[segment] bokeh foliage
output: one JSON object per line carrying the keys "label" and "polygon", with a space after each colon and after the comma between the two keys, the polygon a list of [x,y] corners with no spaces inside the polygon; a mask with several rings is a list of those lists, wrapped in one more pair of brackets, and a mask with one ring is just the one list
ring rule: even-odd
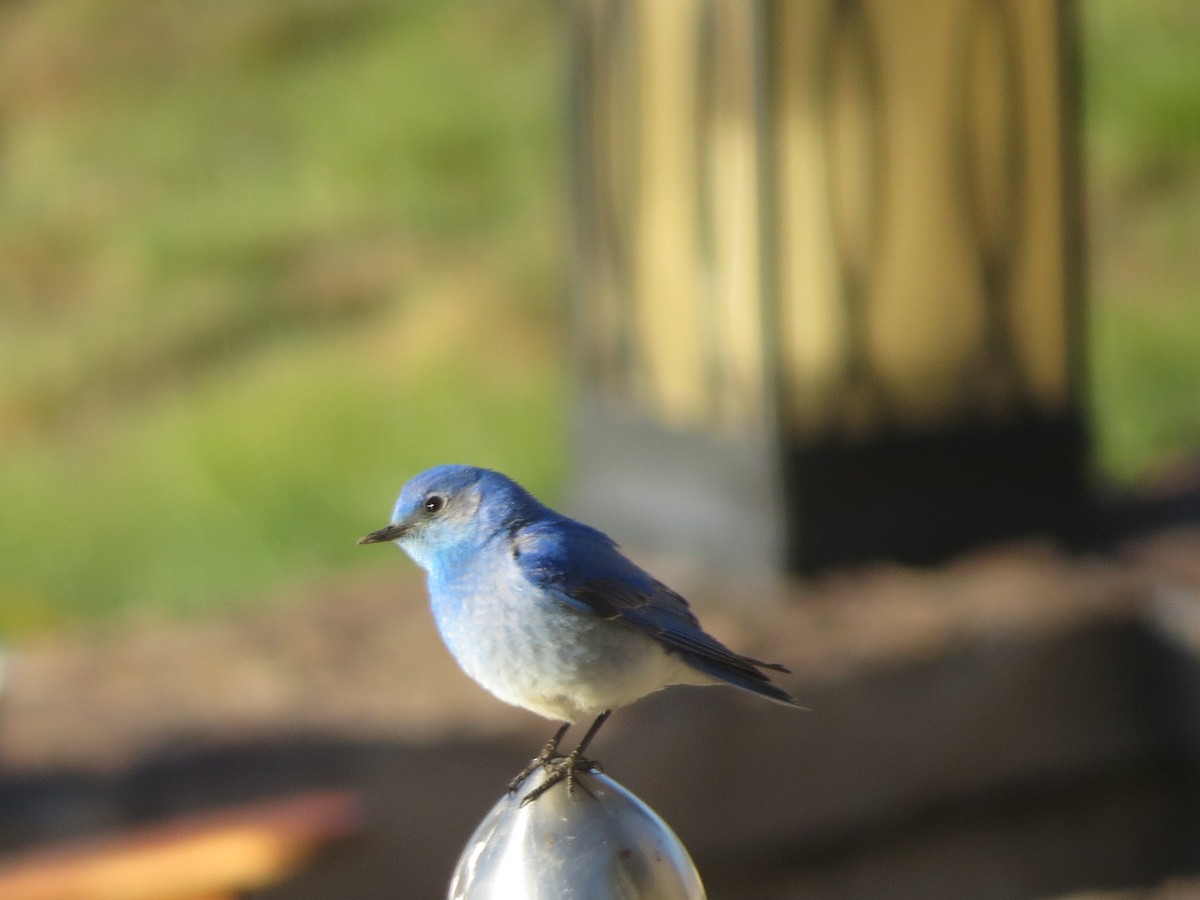
{"label": "bokeh foliage", "polygon": [[1123,483],[1193,463],[1200,443],[1200,51],[1200,6],[1187,0],[1085,0],[1079,4],[1084,22],[1084,98],[1090,286],[1089,292],[1091,401],[1096,422],[1100,468]]}
{"label": "bokeh foliage", "polygon": [[392,3],[373,0],[217,0],[212,2],[66,0],[0,6],[0,427],[5,437],[0,479],[0,629],[20,631],[129,606],[185,610],[244,597],[355,565],[402,565],[393,553],[365,553],[354,538],[382,522],[405,475],[438,461],[474,461],[509,469],[544,493],[557,485],[561,461],[560,252],[562,171],[557,118],[558,62],[552,11],[542,4]]}

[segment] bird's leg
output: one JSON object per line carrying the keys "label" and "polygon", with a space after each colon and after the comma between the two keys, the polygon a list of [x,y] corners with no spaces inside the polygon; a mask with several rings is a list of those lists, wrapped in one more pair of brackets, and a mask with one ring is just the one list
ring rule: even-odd
{"label": "bird's leg", "polygon": [[514,793],[527,776],[538,768],[546,765],[557,753],[560,742],[572,724],[571,722],[564,722],[546,743],[541,750],[510,782],[507,789],[509,793]]}
{"label": "bird's leg", "polygon": [[[596,762],[583,756],[584,751],[612,712],[606,709],[596,719],[589,728],[576,748],[566,756],[542,763],[547,773],[545,779],[521,800],[521,806],[531,803],[556,784],[565,780],[567,784],[568,794],[573,796],[576,780],[575,773],[595,770],[599,768]],[[562,732],[555,736],[561,739]]]}

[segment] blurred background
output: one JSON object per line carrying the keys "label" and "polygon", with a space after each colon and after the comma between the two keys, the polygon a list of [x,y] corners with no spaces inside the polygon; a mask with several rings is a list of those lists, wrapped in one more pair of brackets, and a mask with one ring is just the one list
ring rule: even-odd
{"label": "blurred background", "polygon": [[[554,7],[534,2],[501,9],[469,4],[217,3],[198,10],[171,3],[67,3],[3,5],[2,200],[3,368],[3,629],[12,636],[141,608],[193,612],[350,568],[389,564],[358,552],[354,536],[382,517],[408,473],[449,458],[523,471],[532,488],[551,492],[561,478],[564,445],[562,324],[564,187],[560,100],[561,50]],[[63,521],[75,521],[66,564]]]}
{"label": "blurred background", "polygon": [[[456,778],[457,761],[489,754],[439,853],[452,855],[544,728],[451,680],[464,698],[453,716],[441,707],[452,664],[399,659],[431,634],[416,570],[392,551],[355,546],[356,537],[385,523],[396,492],[411,473],[457,460],[504,470],[551,504],[565,497],[572,465],[573,340],[568,325],[567,31],[563,4],[306,0],[5,1],[0,6],[0,621],[12,697],[0,698],[0,848],[15,853],[47,841],[103,832],[200,808],[377,775],[371,790],[404,794],[404,804],[376,798],[390,824],[428,810],[397,785]],[[1200,8],[1186,0],[1084,0],[1078,3],[1086,270],[1086,394],[1097,486],[1127,496],[1160,496],[1200,485]],[[1080,564],[1039,545],[1031,563],[994,571],[991,556],[939,572],[865,566],[794,587],[804,604],[904,594],[904,623],[921,619],[913,581],[941,590],[985,577],[1023,596],[1130,595],[1129,573],[1118,568],[1097,588],[1095,561]],[[374,837],[392,856],[388,896],[421,896],[443,876],[400,868],[393,858],[418,851]],[[1149,555],[1194,587],[1188,542]],[[712,841],[708,866],[731,897],[740,874]],[[759,641],[753,626],[716,614],[717,633]],[[278,896],[318,896],[339,879],[329,874]],[[808,893],[780,881],[773,896],[843,896],[827,884]],[[824,679],[840,664],[784,650]],[[795,644],[812,641],[810,613],[796,613]],[[831,859],[824,837],[802,856],[813,867]],[[1051,896],[1042,882],[988,896]],[[655,804],[668,820],[688,813],[665,794]],[[1041,565],[1055,575],[1026,582],[1003,580]],[[850,701],[822,680],[824,710]],[[1138,868],[1146,884],[1185,865]],[[1116,890],[1137,878],[1115,874],[1098,879]],[[744,722],[775,713],[732,706]],[[492,734],[508,742],[504,753],[487,750]],[[810,718],[793,735],[824,728]]]}
{"label": "blurred background", "polygon": [[[291,3],[214,3],[184,12],[172,3],[61,3],[5,3],[2,34],[0,423],[4,440],[0,626],[10,638],[137,609],[195,612],[352,569],[396,565],[345,541],[382,517],[408,473],[457,458],[510,471],[551,501],[562,486],[567,458],[568,356],[564,326],[566,197],[562,15],[554,5]],[[1196,248],[1200,184],[1200,64],[1192,51],[1200,26],[1188,3],[1081,3],[1088,241],[1087,356],[1098,465],[1102,478],[1128,486],[1188,466],[1200,441],[1200,324]]]}

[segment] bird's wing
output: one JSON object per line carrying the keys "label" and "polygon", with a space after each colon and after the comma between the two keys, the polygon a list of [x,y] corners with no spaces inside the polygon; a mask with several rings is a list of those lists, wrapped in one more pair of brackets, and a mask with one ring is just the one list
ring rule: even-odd
{"label": "bird's wing", "polygon": [[513,555],[527,580],[575,609],[626,624],[644,632],[683,657],[692,666],[718,678],[789,703],[794,700],[770,683],[759,667],[788,672],[784,667],[738,655],[704,632],[685,599],[627,559],[608,536],[588,526],[565,518],[551,522],[526,525],[513,538]]}

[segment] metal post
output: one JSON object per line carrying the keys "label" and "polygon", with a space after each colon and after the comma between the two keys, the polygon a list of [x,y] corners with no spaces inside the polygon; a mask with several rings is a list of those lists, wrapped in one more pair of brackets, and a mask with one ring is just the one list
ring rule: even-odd
{"label": "metal post", "polygon": [[521,797],[537,783],[529,782],[514,794],[504,795],[476,829],[460,857],[449,890],[449,900],[511,900],[515,898],[572,898],[578,900],[704,900],[706,894],[689,854],[669,827],[642,801],[612,779],[597,773],[582,773],[572,796],[559,784],[532,803],[521,806]]}

